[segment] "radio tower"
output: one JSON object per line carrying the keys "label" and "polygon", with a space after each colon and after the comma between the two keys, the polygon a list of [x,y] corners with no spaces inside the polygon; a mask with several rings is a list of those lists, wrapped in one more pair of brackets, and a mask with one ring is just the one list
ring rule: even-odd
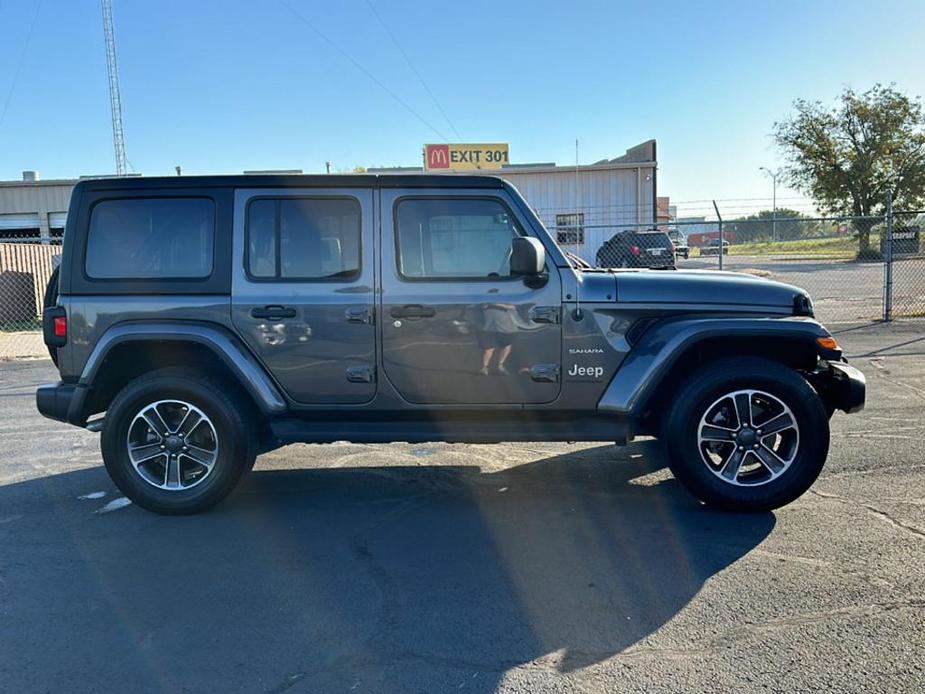
{"label": "radio tower", "polygon": [[103,22],[111,106],[112,126],[116,165],[116,172],[118,176],[124,176],[126,169],[126,159],[124,143],[120,92],[112,13],[111,0],[101,0]]}

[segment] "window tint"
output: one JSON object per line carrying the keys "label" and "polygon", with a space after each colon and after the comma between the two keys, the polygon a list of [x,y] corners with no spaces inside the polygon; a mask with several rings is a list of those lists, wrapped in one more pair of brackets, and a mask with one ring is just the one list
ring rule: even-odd
{"label": "window tint", "polygon": [[253,201],[249,206],[248,229],[248,248],[249,272],[253,277],[264,278],[271,278],[277,276],[276,227],[276,220],[277,202],[273,200],[262,199]]}
{"label": "window tint", "polygon": [[251,277],[270,279],[299,280],[348,279],[358,275],[360,270],[360,205],[355,199],[281,198],[253,200],[248,209],[248,270]]}
{"label": "window tint", "polygon": [[211,199],[195,198],[148,198],[108,200],[97,203],[92,210],[87,241],[86,270],[88,277],[100,279],[176,279],[205,278],[211,275],[213,264],[214,228],[214,205]]}
{"label": "window tint", "polygon": [[397,222],[398,268],[401,275],[408,278],[488,278],[509,277],[511,241],[520,231],[513,217],[499,201],[474,199],[407,199],[399,202],[396,217]]}

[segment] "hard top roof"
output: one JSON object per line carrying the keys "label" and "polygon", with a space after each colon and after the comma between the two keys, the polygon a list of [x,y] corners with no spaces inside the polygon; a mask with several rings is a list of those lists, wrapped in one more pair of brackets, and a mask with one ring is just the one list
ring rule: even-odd
{"label": "hard top roof", "polygon": [[247,174],[233,175],[136,177],[85,179],[77,184],[85,190],[132,190],[224,187],[247,188],[469,188],[498,189],[504,187],[504,180],[494,176],[472,175],[414,174],[405,175],[345,174],[297,175],[291,174]]}

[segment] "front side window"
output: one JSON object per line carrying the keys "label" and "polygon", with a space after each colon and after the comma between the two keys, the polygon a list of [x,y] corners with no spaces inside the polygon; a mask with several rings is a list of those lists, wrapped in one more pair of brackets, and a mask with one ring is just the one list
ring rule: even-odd
{"label": "front side window", "polygon": [[502,278],[510,277],[511,238],[522,234],[509,210],[499,200],[471,199],[410,199],[400,200],[396,212],[396,237],[399,273],[405,278],[416,279],[438,278],[475,279]]}
{"label": "front side window", "polygon": [[256,279],[297,280],[301,281],[351,279],[360,274],[361,210],[357,200],[350,198],[263,198],[252,201],[248,207],[247,226],[247,267],[249,276]]}
{"label": "front side window", "polygon": [[86,275],[94,279],[202,279],[211,276],[213,265],[215,214],[213,200],[204,198],[139,198],[104,200],[92,207],[87,241]]}

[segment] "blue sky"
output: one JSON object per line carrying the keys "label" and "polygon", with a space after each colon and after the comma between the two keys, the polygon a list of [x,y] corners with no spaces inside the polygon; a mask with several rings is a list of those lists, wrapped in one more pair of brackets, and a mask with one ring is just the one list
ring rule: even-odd
{"label": "blue sky", "polygon": [[[400,2],[396,0],[310,1],[114,0],[127,155],[134,169],[149,175],[171,173],[177,163],[188,173],[238,172],[245,169],[297,168],[320,173],[328,160],[336,167],[418,164],[422,143],[458,139],[368,4],[373,4],[466,142],[510,142],[512,161],[574,162],[576,137],[582,163],[620,154],[628,147],[652,137],[659,143],[659,192],[679,201],[770,197],[770,183],[757,168],[779,162],[769,136],[774,121],[787,115],[796,97],[829,101],[847,84],[863,91],[877,81],[892,82],[909,94],[925,94],[925,2],[859,2],[851,0],[803,2],[593,2],[468,0],[464,2]],[[0,179],[17,179],[23,169],[39,169],[45,179],[109,172],[114,168],[100,9],[98,0],[43,0],[29,45],[26,40],[38,1],[0,0],[0,113],[10,97],[0,128]],[[351,58],[420,116],[413,115],[355,65]],[[337,51],[287,8],[287,4],[336,44]]]}

